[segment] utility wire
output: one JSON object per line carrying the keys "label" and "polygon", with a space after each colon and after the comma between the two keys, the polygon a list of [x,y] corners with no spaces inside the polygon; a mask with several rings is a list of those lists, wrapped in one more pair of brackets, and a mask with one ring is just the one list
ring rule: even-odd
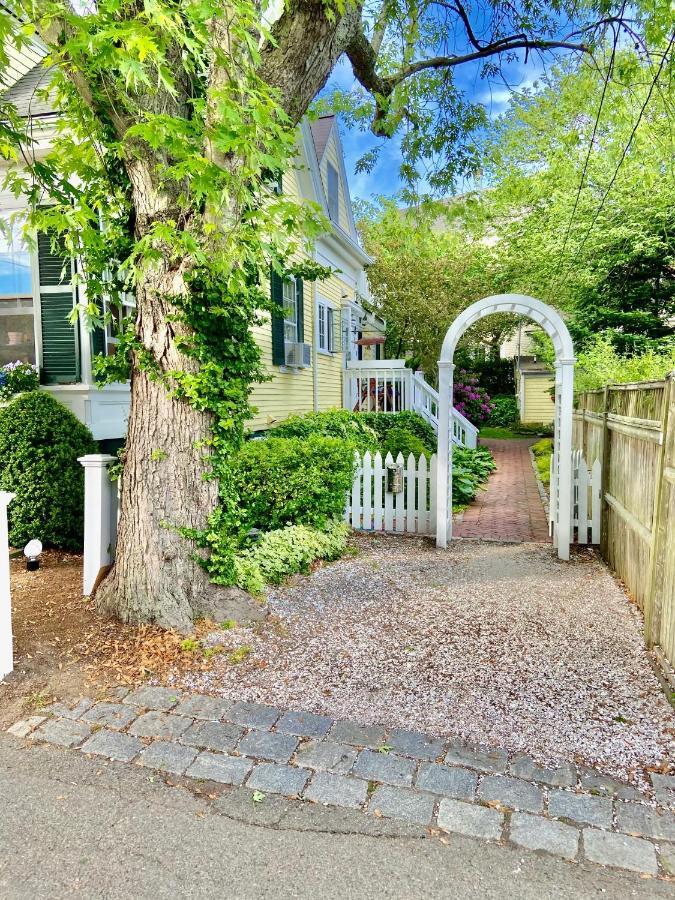
{"label": "utility wire", "polygon": [[[612,76],[620,31],[620,22],[614,29],[614,36],[610,59],[604,82],[599,104],[578,188],[573,208],[567,227],[558,265],[552,278],[557,279],[563,267],[565,254],[572,226],[586,177],[590,159],[595,143],[596,136],[609,82]],[[619,20],[623,15],[627,0],[624,0],[619,16]]]}
{"label": "utility wire", "polygon": [[657,71],[652,81],[648,92],[624,149],[610,181],[605,190],[590,226],[584,237],[575,257],[574,262],[578,259],[603,209],[608,196],[615,182],[621,167],[629,151],[643,116],[646,110],[669,55],[675,41],[675,32],[673,32],[668,45],[664,53]]}

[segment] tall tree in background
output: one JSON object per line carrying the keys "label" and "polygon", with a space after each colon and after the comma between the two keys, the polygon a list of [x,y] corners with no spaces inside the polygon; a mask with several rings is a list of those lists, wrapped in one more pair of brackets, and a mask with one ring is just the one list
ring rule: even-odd
{"label": "tall tree in background", "polygon": [[608,51],[600,67],[586,61],[579,66],[561,65],[544,79],[541,91],[522,93],[497,125],[489,157],[496,186],[485,198],[488,221],[498,237],[500,281],[566,309],[575,343],[580,349],[599,332],[606,332],[619,352],[637,352],[674,333],[675,301],[675,151],[673,128],[675,121],[675,71],[671,41],[650,59],[625,50]]}
{"label": "tall tree in background", "polygon": [[[35,210],[32,222],[63,232],[84,259],[101,259],[99,213],[103,210],[119,224],[120,246],[131,233],[123,258],[137,301],[137,314],[122,347],[131,365],[131,407],[122,486],[122,508],[115,566],[97,594],[101,607],[129,621],[152,621],[183,628],[220,601],[198,557],[214,546],[214,535],[236,524],[236,501],[229,486],[228,461],[241,439],[251,381],[259,376],[249,327],[264,299],[264,279],[270,264],[285,272],[308,217],[272,191],[269,184],[293,157],[293,130],[344,53],[361,88],[346,106],[383,138],[403,133],[408,176],[429,165],[434,185],[447,187],[454,176],[475,167],[476,155],[464,135],[483,118],[454,80],[454,69],[482,61],[486,78],[516,53],[584,52],[603,38],[626,4],[562,2],[542,6],[526,2],[487,2],[479,6],[442,0],[362,2],[287,0],[276,18],[252,0],[99,0],[90,6],[51,0],[17,0],[13,15],[2,9],[0,35],[19,46],[37,33],[57,70],[53,87],[62,116],[61,132],[47,159],[35,159],[31,137],[5,102],[2,148],[19,163],[13,188],[26,193]],[[657,33],[669,25],[668,4],[659,4],[649,26]],[[86,277],[94,284],[97,267],[92,263]],[[227,581],[226,553],[219,580]],[[52,203],[42,219],[37,206]]]}

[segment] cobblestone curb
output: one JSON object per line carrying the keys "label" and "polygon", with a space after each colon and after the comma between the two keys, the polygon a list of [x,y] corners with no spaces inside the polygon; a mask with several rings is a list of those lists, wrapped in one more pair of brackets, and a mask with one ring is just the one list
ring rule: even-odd
{"label": "cobblestone curb", "polygon": [[549,494],[540,477],[532,447],[530,446],[528,450],[532,467],[542,504],[544,508],[547,521],[550,519],[550,507]]}
{"label": "cobblestone curb", "polygon": [[7,731],[17,737],[52,744],[117,761],[149,767],[165,773],[251,789],[259,801],[261,794],[277,794],[331,806],[362,810],[368,815],[392,818],[436,829],[545,852],[573,862],[585,861],[658,877],[672,877],[675,867],[675,813],[667,807],[675,792],[675,775],[652,775],[656,800],[623,783],[587,769],[579,770],[566,761],[546,768],[524,754],[464,746],[419,733],[371,726],[253,703],[240,703],[163,688],[145,687],[138,690],[114,689],[106,699],[95,703],[86,697],[71,705],[59,703],[11,726]]}

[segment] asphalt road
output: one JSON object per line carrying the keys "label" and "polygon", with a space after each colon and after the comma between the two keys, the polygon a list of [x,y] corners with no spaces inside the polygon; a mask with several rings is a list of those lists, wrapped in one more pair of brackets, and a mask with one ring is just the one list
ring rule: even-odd
{"label": "asphalt road", "polygon": [[462,898],[540,900],[547,898],[636,898],[675,897],[675,885],[585,865],[577,865],[468,838],[429,836],[423,829],[374,818],[357,811],[335,810],[269,796],[254,805],[251,792],[240,788],[200,797],[181,785],[169,785],[149,771],[130,765],[107,764],[56,748],[32,747],[0,734],[0,896],[5,900],[56,898],[178,898],[360,898]]}

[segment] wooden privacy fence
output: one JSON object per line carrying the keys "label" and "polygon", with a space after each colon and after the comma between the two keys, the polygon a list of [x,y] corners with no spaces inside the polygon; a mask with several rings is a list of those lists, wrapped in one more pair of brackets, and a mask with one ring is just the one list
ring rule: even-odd
{"label": "wooden privacy fence", "polygon": [[644,614],[646,641],[666,668],[675,664],[675,372],[664,381],[622,385],[608,385],[605,389],[578,394],[574,416],[574,445],[582,449],[586,459],[602,459],[601,554],[622,580]]}
{"label": "wooden privacy fence", "polygon": [[352,489],[345,512],[345,521],[355,529],[401,533],[434,534],[436,526],[436,454],[428,462],[424,454],[417,461],[411,452],[406,462],[400,452],[395,461],[389,452],[383,460],[379,452],[373,456],[367,451],[362,457],[357,452],[356,459],[357,465]]}

